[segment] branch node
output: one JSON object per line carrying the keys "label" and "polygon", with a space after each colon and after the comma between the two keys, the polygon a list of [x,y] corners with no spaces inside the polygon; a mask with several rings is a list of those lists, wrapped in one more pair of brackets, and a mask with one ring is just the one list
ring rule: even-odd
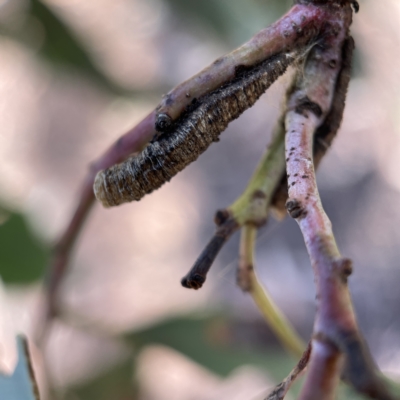
{"label": "branch node", "polygon": [[214,221],[215,223],[218,227],[222,225],[231,217],[231,213],[226,209],[221,209],[223,210],[217,210],[216,214],[215,212]]}
{"label": "branch node", "polygon": [[189,289],[193,289],[197,290],[201,288],[212,265],[220,250],[226,242],[239,227],[237,222],[233,218],[229,218],[218,227],[216,232],[198,258],[190,271],[181,281],[182,286]]}
{"label": "branch node", "polygon": [[338,272],[341,279],[343,283],[347,284],[348,277],[351,275],[353,271],[352,262],[351,260],[346,258],[342,258],[342,259],[335,261],[334,264],[335,267]]}
{"label": "branch node", "polygon": [[307,215],[307,211],[303,205],[299,200],[295,199],[288,199],[288,200],[285,205],[286,208],[290,216],[295,219],[303,218]]}
{"label": "branch node", "polygon": [[252,281],[251,280],[251,276],[254,272],[254,266],[251,264],[245,264],[241,263],[240,267],[237,270],[237,277],[236,275],[237,284],[243,292],[251,292],[253,289]]}
{"label": "branch node", "polygon": [[307,117],[307,111],[314,113],[319,119],[323,115],[323,111],[320,105],[313,101],[307,96],[305,96],[297,101],[297,103],[298,103],[296,107],[295,112],[306,117]]}

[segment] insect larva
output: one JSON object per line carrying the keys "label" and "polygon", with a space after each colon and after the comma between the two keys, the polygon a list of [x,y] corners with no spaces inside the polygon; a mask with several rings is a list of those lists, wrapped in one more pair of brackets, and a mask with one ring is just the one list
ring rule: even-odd
{"label": "insect larva", "polygon": [[205,151],[213,141],[217,141],[220,133],[225,130],[229,123],[240,116],[247,109],[252,106],[273,82],[286,71],[287,67],[295,60],[293,54],[280,54],[270,58],[252,69],[237,70],[236,78],[222,87],[194,102],[190,106],[173,125],[169,131],[163,134],[145,148],[140,154],[132,156],[120,164],[99,172],[96,177],[94,184],[94,191],[97,199],[101,201],[105,207],[117,206],[125,202],[138,201],[145,195],[157,189],[192,162],[197,159],[199,155]]}

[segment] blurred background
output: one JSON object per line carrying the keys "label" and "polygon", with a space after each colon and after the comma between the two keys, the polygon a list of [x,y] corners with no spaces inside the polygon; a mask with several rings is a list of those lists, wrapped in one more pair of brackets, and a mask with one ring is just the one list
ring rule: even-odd
{"label": "blurred background", "polygon": [[[284,76],[257,103],[223,133],[220,140],[175,179],[141,201],[106,211],[96,204],[81,235],[60,294],[62,314],[53,326],[43,352],[34,348],[34,359],[43,398],[62,399],[69,400],[241,400],[262,399],[271,387],[288,373],[296,361],[283,351],[249,297],[236,287],[235,280],[239,237],[232,238],[218,258],[203,290],[191,291],[181,288],[180,282],[214,231],[213,217],[215,210],[229,205],[245,187],[267,143],[281,107],[282,96],[289,78]],[[88,167],[115,139],[142,119],[158,104],[161,95],[223,54],[230,51],[281,16],[291,6],[291,0],[0,0],[0,274],[4,283],[0,289],[0,366],[12,358],[13,336],[19,331],[32,338],[43,303],[43,277],[50,249],[69,221]],[[331,219],[341,252],[354,260],[355,271],[350,280],[357,316],[378,365],[387,374],[400,380],[400,207],[400,3],[396,0],[361,0],[361,12],[355,16],[352,30],[358,46],[342,129],[318,173],[323,203]],[[288,218],[280,223],[271,219],[258,236],[257,271],[262,282],[305,340],[311,335],[315,307],[315,292],[311,267],[297,224]],[[355,399],[354,395],[343,393],[342,397]]]}

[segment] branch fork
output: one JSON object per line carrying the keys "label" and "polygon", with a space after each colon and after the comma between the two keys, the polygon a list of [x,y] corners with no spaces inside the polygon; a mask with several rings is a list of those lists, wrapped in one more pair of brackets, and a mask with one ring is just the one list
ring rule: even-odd
{"label": "branch fork", "polygon": [[[315,171],[338,131],[343,113],[347,89],[350,80],[351,60],[354,43],[349,34],[352,17],[352,6],[357,13],[359,7],[356,0],[297,0],[295,6],[279,21],[262,31],[242,47],[219,59],[197,75],[175,88],[163,98],[159,106],[138,125],[114,143],[107,152],[93,164],[84,183],[76,212],[64,234],[56,245],[47,283],[47,324],[57,315],[58,289],[67,270],[70,254],[94,201],[92,186],[97,173],[123,161],[132,154],[140,151],[153,139],[170,132],[176,120],[198,100],[223,86],[230,85],[241,70],[254,67],[273,56],[284,53],[295,52],[304,54],[304,64],[299,68],[287,95],[287,104],[271,142],[245,191],[232,205],[216,214],[216,232],[191,270],[182,280],[182,286],[198,290],[205,282],[207,274],[220,249],[237,230],[241,230],[238,285],[251,295],[273,330],[289,350],[300,357],[300,361],[287,378],[269,395],[267,400],[282,400],[297,377],[309,369],[299,400],[334,400],[337,387],[342,376],[360,392],[374,399],[395,400],[383,384],[357,326],[347,282],[352,272],[351,261],[341,256],[334,237],[331,224],[323,209],[316,182]],[[270,211],[274,210],[281,215],[284,208],[297,222],[302,232],[314,272],[317,289],[318,307],[312,339],[304,353],[305,346],[259,282],[255,272],[254,253],[257,230],[266,223]]]}

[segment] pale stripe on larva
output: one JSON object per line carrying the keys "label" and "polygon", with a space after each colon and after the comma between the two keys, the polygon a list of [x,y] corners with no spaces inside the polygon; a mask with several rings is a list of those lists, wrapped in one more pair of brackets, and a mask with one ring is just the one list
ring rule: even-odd
{"label": "pale stripe on larva", "polygon": [[205,151],[213,141],[217,141],[220,133],[226,128],[231,121],[237,118],[247,109],[253,105],[258,99],[279,76],[283,74],[294,59],[293,54],[279,54],[267,60],[253,68],[242,71],[238,67],[236,78],[224,86],[196,101],[174,124],[170,132],[162,134],[159,138],[152,142],[139,154],[131,157],[119,164],[98,173],[94,183],[94,191],[97,199],[101,201],[105,207],[117,206],[125,202],[138,201],[145,195],[157,189],[192,162],[197,159],[199,155]]}

